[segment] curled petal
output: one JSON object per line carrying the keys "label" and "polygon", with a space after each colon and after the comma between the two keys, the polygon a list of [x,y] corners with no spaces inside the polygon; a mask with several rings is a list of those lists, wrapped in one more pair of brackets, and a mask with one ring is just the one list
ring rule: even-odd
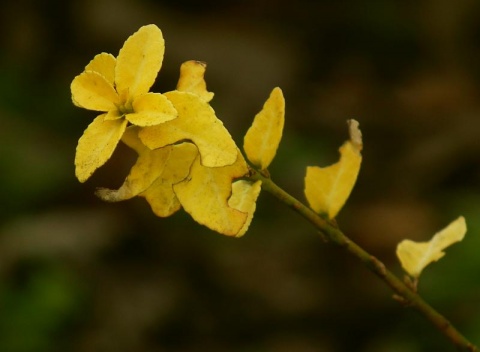
{"label": "curled petal", "polygon": [[177,86],[177,90],[182,91],[189,92],[197,95],[204,100],[208,102],[213,99],[214,93],[207,91],[206,84],[204,77],[206,66],[207,65],[203,62],[192,60],[182,63],[180,70],[180,77]]}
{"label": "curled petal", "polygon": [[129,96],[133,98],[143,93],[147,93],[154,82],[162,64],[164,53],[164,41],[162,33],[158,27],[154,25],[148,25],[142,27],[127,39],[117,58],[117,63],[115,69],[115,82],[117,90],[121,95],[124,91],[128,91]]}
{"label": "curled petal", "polygon": [[330,219],[334,219],[347,200],[356,182],[360,169],[362,158],[360,151],[357,146],[351,141],[347,141],[340,147],[340,160],[335,164],[325,167],[312,166],[307,168],[305,179],[305,194],[310,207],[316,212],[321,214],[326,213]]}
{"label": "curled petal", "polygon": [[425,267],[431,263],[437,261],[445,255],[445,249],[455,243],[463,240],[467,230],[466,222],[464,217],[461,216],[437,233],[428,242],[416,242],[409,240],[402,240],[397,246],[396,254],[404,270],[411,276],[418,279],[418,278]]}
{"label": "curled petal", "polygon": [[161,149],[167,148],[172,150],[171,155],[167,163],[161,176],[156,179],[140,196],[144,197],[150,205],[153,212],[160,217],[168,217],[181,208],[181,205],[173,189],[173,185],[187,178],[192,164],[198,153],[197,147],[190,143],[183,143],[166,147]]}
{"label": "curled petal", "polygon": [[142,197],[144,197],[149,204],[154,214],[160,217],[168,217],[172,215],[176,212],[181,209],[181,205],[173,190],[172,185],[156,181],[144,192],[139,195]]}
{"label": "curled petal", "polygon": [[228,205],[233,208],[248,214],[247,215],[247,218],[241,229],[236,233],[235,237],[240,237],[244,235],[248,229],[253,218],[256,207],[256,201],[260,193],[261,189],[261,181],[256,181],[255,183],[245,180],[238,180],[232,183],[232,195],[228,201]]}
{"label": "curled petal", "polygon": [[93,71],[101,75],[113,86],[114,84],[115,67],[116,63],[116,59],[113,55],[106,53],[102,53],[95,56],[85,68],[85,71]]}
{"label": "curled petal", "polygon": [[[122,138],[124,143],[136,151],[139,155],[135,164],[131,169],[129,174],[122,186],[117,190],[104,189],[102,188],[97,190],[96,194],[104,200],[114,202],[129,199],[147,190],[158,180],[158,183],[170,189],[170,193],[173,193],[172,184],[180,181],[187,177],[190,167],[198,152],[196,147],[190,143],[183,143],[154,150],[151,150],[142,144],[138,137],[138,127],[132,126],[127,129]],[[149,196],[154,194],[160,196],[160,192],[151,190],[146,193]],[[155,202],[159,202],[158,198]]]}
{"label": "curled petal", "polygon": [[145,127],[140,131],[139,136],[143,143],[151,149],[155,149],[184,140],[190,140],[198,147],[201,157],[201,162],[203,166],[212,167],[219,167],[233,164],[237,158],[237,147],[231,136],[224,126],[222,122],[216,117],[215,112],[209,104],[196,95],[187,92],[173,91],[164,94],[173,104],[178,112],[177,118],[157,126]]}
{"label": "curled petal", "polygon": [[139,96],[132,102],[134,113],[127,114],[126,117],[133,125],[142,126],[150,126],[157,125],[174,119],[178,116],[177,111],[173,105],[164,95],[157,93],[147,93]]}
{"label": "curled petal", "polygon": [[118,95],[113,86],[109,83],[105,77],[94,71],[87,71],[75,77],[71,84],[72,99],[75,105],[81,107],[91,110],[100,111],[107,111],[115,109],[120,102]]}
{"label": "curled petal", "polygon": [[110,158],[125,130],[128,121],[124,119],[116,120],[104,120],[105,113],[97,117],[87,128],[78,142],[75,159],[75,172],[77,177],[80,182],[84,182],[92,175],[95,170],[101,166]]}
{"label": "curled petal", "polygon": [[256,116],[252,125],[247,132],[244,139],[244,149],[247,156],[251,163],[262,170],[266,169],[270,164],[275,156],[277,150],[283,133],[285,109],[285,102],[281,88],[274,88],[262,109]]}
{"label": "curled petal", "polygon": [[183,181],[174,185],[173,189],[185,211],[190,214],[195,221],[217,232],[230,236],[238,236],[243,228],[248,217],[247,213],[229,206],[228,201],[232,193],[232,183],[234,179],[244,176],[249,172],[245,161],[240,154],[236,162],[232,165],[221,167],[206,167],[201,164],[198,157],[192,165],[189,176]]}

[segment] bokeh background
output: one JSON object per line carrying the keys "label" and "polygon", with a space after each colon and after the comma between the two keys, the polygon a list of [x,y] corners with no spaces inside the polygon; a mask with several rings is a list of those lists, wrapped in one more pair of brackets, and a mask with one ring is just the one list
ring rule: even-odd
{"label": "bokeh background", "polygon": [[175,87],[181,62],[192,59],[208,62],[207,85],[216,94],[212,104],[240,146],[245,131],[274,86],[281,86],[287,101],[285,136],[270,171],[277,183],[302,200],[305,166],[327,165],[338,159],[337,149],[347,137],[346,119],[359,119],[365,137],[364,162],[354,194],[337,219],[346,233],[402,276],[394,251],[401,238],[427,239],[459,215],[465,215],[469,229],[465,240],[449,249],[445,258],[425,270],[419,288],[422,295],[456,324],[475,344],[480,344],[480,40],[480,2],[473,0],[282,1],[262,0],[231,1],[77,0],[6,0],[0,12],[0,332],[0,352],[95,351],[202,351],[283,352],[344,351],[381,352],[454,351],[453,347],[419,315],[392,300],[390,290],[355,259],[325,243],[305,221],[266,193],[261,195],[250,231],[241,239],[227,238],[203,228],[181,212],[167,219],[156,218],[142,199],[107,205],[94,196],[95,187],[119,187],[133,162],[122,149],[84,185],[74,178],[73,161],[77,139],[96,114],[73,107],[68,85],[94,55],[103,51],[117,54],[125,39],[143,24],[156,23],[166,38],[166,57],[154,89],[165,92]]}

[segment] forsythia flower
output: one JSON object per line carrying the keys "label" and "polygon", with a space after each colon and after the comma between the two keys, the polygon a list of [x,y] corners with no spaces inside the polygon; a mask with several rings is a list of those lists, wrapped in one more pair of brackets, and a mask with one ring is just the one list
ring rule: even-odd
{"label": "forsythia flower", "polygon": [[165,46],[163,37],[159,28],[154,25],[148,25],[142,27],[135,33],[127,39],[117,58],[110,54],[104,53],[99,54],[86,66],[84,71],[74,79],[71,85],[72,101],[79,107],[102,112],[87,128],[78,143],[75,160],[76,175],[80,182],[86,181],[98,167],[102,166],[111,156],[129,123],[142,127],[157,125],[176,118],[178,114],[172,103],[163,95],[159,93],[148,93],[162,65]]}
{"label": "forsythia flower", "polygon": [[[146,25],[128,38],[117,57],[104,53],[97,55],[71,83],[72,100],[76,106],[103,112],[87,128],[79,140],[75,156],[76,176],[82,182],[88,179],[96,169],[104,164],[111,156],[120,139],[139,155],[122,185],[117,189],[98,189],[96,194],[104,200],[115,202],[139,196],[145,198],[156,215],[167,218],[182,207],[196,221],[220,233],[231,236],[242,236],[247,230],[253,217],[257,198],[261,189],[261,181],[241,180],[249,174],[249,167],[231,136],[209,103],[215,94],[208,91],[204,77],[206,65],[198,61],[188,61],[182,64],[178,83],[175,90],[161,94],[149,92],[162,63],[164,51],[164,43],[161,32],[155,25]],[[275,134],[277,141],[269,138],[267,144],[273,143],[274,147],[268,149],[270,162],[274,154],[282,132]],[[277,102],[278,109],[271,107],[275,112],[282,113],[281,104]],[[261,140],[263,132],[257,129],[257,140]],[[267,123],[266,129],[273,131]],[[278,125],[277,118],[272,123]]]}

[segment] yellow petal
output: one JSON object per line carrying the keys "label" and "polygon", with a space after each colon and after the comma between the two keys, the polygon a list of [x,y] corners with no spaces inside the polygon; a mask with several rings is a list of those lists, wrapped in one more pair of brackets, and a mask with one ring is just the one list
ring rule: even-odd
{"label": "yellow petal", "polygon": [[93,71],[87,71],[75,77],[71,84],[72,101],[77,106],[91,110],[100,111],[107,111],[116,109],[116,105],[120,102],[117,93],[112,85],[108,82],[106,78],[98,73]]}
{"label": "yellow petal", "polygon": [[104,120],[116,120],[122,118],[123,118],[124,115],[117,109],[113,109],[115,110],[109,110],[104,116]]}
{"label": "yellow petal", "polygon": [[162,182],[157,180],[144,192],[139,195],[144,197],[149,204],[154,214],[159,217],[168,217],[172,215],[176,212],[181,209],[181,205],[177,197],[174,192],[171,184]]}
{"label": "yellow petal", "polygon": [[244,149],[248,159],[255,166],[262,170],[266,169],[272,161],[278,148],[282,135],[284,125],[285,105],[285,101],[281,89],[277,87],[273,89],[269,97],[265,103],[262,110],[256,115],[252,125],[245,135],[244,142]]}
{"label": "yellow petal", "polygon": [[346,141],[339,150],[341,155],[338,162],[330,166],[322,168],[318,167],[307,167],[305,182],[305,195],[310,206],[315,212],[327,214],[330,219],[334,218],[343,206],[348,198],[355,184],[360,168],[362,158],[359,150],[355,147],[351,141]]}
{"label": "yellow petal", "polygon": [[101,166],[110,158],[126,128],[127,122],[125,119],[117,120],[104,120],[105,113],[97,117],[87,128],[78,142],[75,159],[76,175],[80,182],[84,182],[92,175],[95,170]]}
{"label": "yellow petal", "polygon": [[173,91],[164,94],[173,104],[178,112],[178,117],[172,120],[156,126],[148,127],[143,128],[139,134],[140,138],[145,145],[152,149],[158,148],[184,140],[190,140],[198,147],[201,157],[202,165],[210,167],[218,167],[233,164],[237,158],[237,148],[231,136],[222,123],[215,115],[214,111],[210,105],[196,95],[187,92]]}
{"label": "yellow petal", "polygon": [[114,86],[115,67],[116,63],[116,59],[113,55],[106,53],[102,53],[95,56],[85,68],[85,71],[93,71],[101,75],[113,86]]}
{"label": "yellow petal", "polygon": [[142,126],[150,126],[157,125],[176,118],[178,114],[174,106],[164,95],[157,93],[147,93],[139,96],[132,102],[134,113],[127,114],[126,117],[133,125]]}
{"label": "yellow petal", "polygon": [[130,148],[132,149],[140,156],[147,153],[150,149],[145,146],[141,141],[138,136],[138,134],[141,129],[140,127],[134,126],[129,126],[125,131],[122,137],[122,142]]}
{"label": "yellow petal", "polygon": [[160,69],[163,59],[165,46],[162,33],[158,27],[154,25],[148,25],[142,27],[135,33],[128,38],[119,53],[115,70],[115,81],[117,90],[121,95],[127,90],[131,99],[143,93],[147,93],[153,84]]}
{"label": "yellow petal", "polygon": [[232,195],[228,201],[228,205],[232,208],[236,209],[245,213],[247,213],[247,218],[243,226],[235,236],[240,237],[244,235],[248,229],[251,222],[253,218],[256,207],[256,202],[258,197],[261,190],[261,181],[256,181],[253,185],[250,181],[242,180],[237,180],[232,185]]}
{"label": "yellow petal", "polygon": [[219,233],[231,236],[237,236],[242,229],[248,217],[247,213],[240,211],[229,206],[228,201],[232,192],[232,181],[245,175],[248,171],[245,161],[239,156],[238,160],[235,164],[227,166],[213,168],[202,166],[198,158],[193,164],[189,176],[183,181],[174,185],[174,191],[186,212],[190,214],[195,221]]}
{"label": "yellow petal", "polygon": [[[190,143],[185,143],[152,150],[144,146],[138,138],[138,127],[129,127],[125,133],[122,139],[127,145],[135,150],[140,155],[122,186],[117,190],[113,190],[102,188],[97,190],[96,194],[104,200],[114,202],[129,199],[144,192],[143,196],[148,197],[154,193],[157,197],[163,197],[158,190],[159,185],[168,191],[170,196],[174,196],[172,186],[172,184],[180,181],[187,177],[190,167],[198,153],[196,147]],[[155,191],[150,189],[155,183],[159,183],[155,187]],[[158,198],[153,201],[158,204],[161,199]]]}
{"label": "yellow petal", "polygon": [[204,77],[205,72],[206,68],[206,63],[198,61],[190,60],[182,64],[180,70],[180,77],[177,86],[177,90],[182,91],[189,92],[197,95],[207,102],[208,102],[214,97],[214,93],[207,91],[206,84]]}
{"label": "yellow petal", "polygon": [[182,143],[167,147],[172,149],[171,156],[169,159],[162,175],[155,180],[150,187],[139,195],[144,197],[150,205],[153,212],[160,217],[168,217],[181,208],[180,202],[173,190],[173,185],[187,178],[192,164],[198,154],[198,150],[192,143]]}
{"label": "yellow petal", "polygon": [[461,241],[464,237],[467,230],[465,219],[461,216],[451,223],[441,231],[435,234],[431,240],[427,242],[416,242],[409,240],[404,240],[398,244],[396,252],[397,256],[400,261],[403,268],[408,274],[415,278],[419,277],[423,269],[429,264],[438,260],[446,254],[442,251],[453,243]]}

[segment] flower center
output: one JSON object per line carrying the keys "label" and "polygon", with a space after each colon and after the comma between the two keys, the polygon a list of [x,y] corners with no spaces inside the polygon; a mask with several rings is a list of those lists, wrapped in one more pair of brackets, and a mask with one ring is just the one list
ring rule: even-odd
{"label": "flower center", "polygon": [[131,113],[135,112],[134,111],[131,101],[128,101],[123,104],[122,104],[117,107],[119,112],[121,116]]}

